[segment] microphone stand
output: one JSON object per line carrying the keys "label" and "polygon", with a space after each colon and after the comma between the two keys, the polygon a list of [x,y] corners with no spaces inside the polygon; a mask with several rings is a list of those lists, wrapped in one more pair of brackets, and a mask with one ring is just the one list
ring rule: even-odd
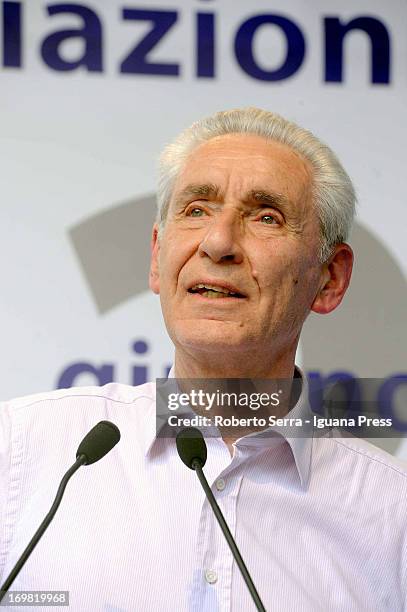
{"label": "microphone stand", "polygon": [[194,458],[191,463],[191,467],[195,470],[222,531],[226,539],[235,560],[239,568],[256,607],[259,612],[267,612],[262,602],[245,564],[237,546],[227,524],[213,494],[202,469],[202,461],[198,458]]}
{"label": "microphone stand", "polygon": [[87,456],[83,454],[78,457],[76,461],[65,474],[61,481],[54,501],[48,513],[42,522],[16,564],[12,571],[9,575],[6,580],[0,588],[0,603],[3,598],[35,547],[53,518],[61,502],[64,491],[70,478],[82,465],[86,464],[87,460]]}

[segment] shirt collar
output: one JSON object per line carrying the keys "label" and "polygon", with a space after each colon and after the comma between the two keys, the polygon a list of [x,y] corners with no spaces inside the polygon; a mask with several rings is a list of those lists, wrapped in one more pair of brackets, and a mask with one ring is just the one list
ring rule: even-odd
{"label": "shirt collar", "polygon": [[262,448],[267,447],[270,443],[270,431],[273,431],[281,437],[290,447],[302,487],[306,489],[309,483],[313,437],[313,426],[312,413],[309,402],[309,388],[307,379],[299,367],[295,365],[295,376],[301,378],[301,393],[295,405],[285,416],[286,419],[301,419],[302,423],[301,428],[295,425],[279,426],[274,426],[260,432],[250,434],[236,441],[236,444],[254,446]]}
{"label": "shirt collar", "polygon": [[[309,483],[313,436],[312,413],[309,403],[309,391],[308,382],[305,376],[299,367],[295,365],[295,376],[301,378],[301,393],[295,405],[286,416],[286,418],[302,419],[303,427],[299,428],[295,426],[287,426],[283,427],[275,426],[260,432],[249,434],[237,440],[235,445],[261,448],[265,448],[270,445],[270,429],[286,441],[290,447],[300,479],[303,488],[307,488]],[[158,432],[156,424],[155,401],[154,403],[154,413],[153,418],[149,420],[149,427],[146,438],[145,454],[148,455],[156,439],[158,433],[164,425],[164,420],[158,427]],[[168,374],[168,378],[175,378],[175,369],[173,364]],[[309,424],[305,423],[308,419]]]}

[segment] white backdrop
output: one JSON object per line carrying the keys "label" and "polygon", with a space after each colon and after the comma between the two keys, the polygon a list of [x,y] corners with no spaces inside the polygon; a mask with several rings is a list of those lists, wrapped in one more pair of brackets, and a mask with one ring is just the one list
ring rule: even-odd
{"label": "white backdrop", "polygon": [[[158,297],[149,292],[147,283],[148,249],[154,206],[156,160],[163,146],[192,121],[218,110],[253,105],[274,110],[308,128],[333,148],[354,181],[360,201],[357,224],[351,241],[358,259],[349,296],[339,311],[326,318],[312,316],[306,324],[298,358],[306,372],[322,377],[341,370],[356,376],[388,377],[406,373],[407,251],[405,245],[407,176],[406,157],[407,6],[401,0],[340,2],[265,1],[180,0],[124,4],[116,0],[102,0],[76,4],[88,20],[86,31],[60,35],[65,39],[52,47],[52,33],[84,29],[84,19],[60,2],[29,1],[1,2],[0,100],[2,201],[0,206],[1,224],[1,396],[5,399],[68,384],[95,384],[112,380],[131,384],[164,375],[172,360],[172,346],[163,327]],[[119,71],[125,57],[152,30],[167,27],[144,59],[140,47],[130,72]],[[343,38],[343,76],[338,80],[340,49],[331,28],[354,21],[354,29]],[[398,394],[398,414],[407,424],[407,395]],[[149,15],[138,13],[138,20],[123,19],[123,9],[150,11]],[[387,448],[403,457],[407,455],[404,442]],[[158,74],[140,73],[143,60]],[[196,27],[199,12],[206,15],[206,26]],[[248,30],[259,20],[250,43]],[[246,68],[251,56],[257,70]],[[292,57],[291,77],[286,57]],[[386,57],[386,39],[389,43],[389,61]],[[68,63],[83,63],[72,70]],[[361,27],[371,28],[371,38]],[[159,74],[168,70],[179,74]]]}

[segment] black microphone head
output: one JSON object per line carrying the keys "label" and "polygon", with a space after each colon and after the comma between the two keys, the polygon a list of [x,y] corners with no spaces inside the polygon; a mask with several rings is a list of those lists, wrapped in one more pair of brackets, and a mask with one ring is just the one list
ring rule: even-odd
{"label": "black microphone head", "polygon": [[207,457],[207,447],[201,431],[196,428],[189,427],[184,429],[177,434],[176,440],[176,444],[179,456],[186,466],[191,469],[195,469],[192,464],[194,459],[199,459],[202,468],[205,465]]}
{"label": "black microphone head", "polygon": [[85,465],[91,464],[99,460],[103,457],[117,444],[120,439],[120,432],[117,426],[108,421],[100,421],[89,431],[80,444],[75,457],[78,459],[80,455],[85,455],[87,460]]}

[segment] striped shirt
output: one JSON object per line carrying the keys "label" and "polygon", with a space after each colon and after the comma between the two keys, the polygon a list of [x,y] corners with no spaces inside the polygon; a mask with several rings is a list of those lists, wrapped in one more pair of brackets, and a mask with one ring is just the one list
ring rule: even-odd
{"label": "striped shirt", "polygon": [[[236,612],[256,610],[194,472],[180,461],[173,440],[155,437],[155,382],[133,387],[113,383],[105,386],[59,390],[2,403],[0,413],[0,580],[2,584],[49,509],[63,474],[74,461],[77,447],[83,436],[100,420],[110,420],[118,426],[122,436],[118,445],[98,463],[81,468],[69,483],[56,516],[12,586],[11,591],[70,591],[70,610],[81,612],[163,611],[168,612]],[[268,612],[310,611],[371,612],[407,611],[406,507],[407,473],[405,464],[363,440],[346,438],[265,436],[260,433],[236,440],[233,459],[221,438],[207,438],[208,454],[205,473]],[[300,398],[288,416],[303,415],[308,409],[305,379]],[[49,608],[24,606],[21,610]]]}

